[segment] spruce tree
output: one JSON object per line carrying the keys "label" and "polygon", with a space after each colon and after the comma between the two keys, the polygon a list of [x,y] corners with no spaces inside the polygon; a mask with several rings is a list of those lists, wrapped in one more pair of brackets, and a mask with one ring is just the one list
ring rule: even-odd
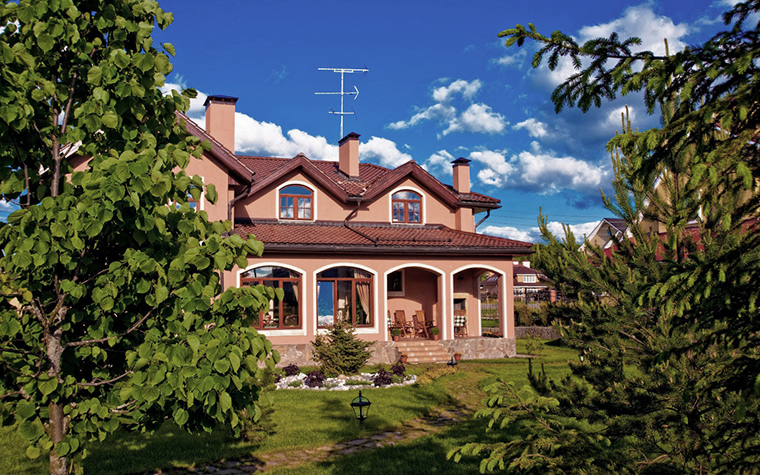
{"label": "spruce tree", "polygon": [[542,44],[532,63],[537,67],[546,55],[553,70],[561,57],[569,57],[579,70],[552,93],[556,109],[578,106],[584,111],[618,95],[642,90],[650,113],[661,113],[663,126],[640,132],[623,119],[621,132],[609,142],[615,173],[613,198],[603,197],[608,209],[626,221],[630,232],[607,253],[587,242],[583,251],[568,228],[563,240],[550,235],[543,215],[539,220],[546,244],[537,245],[536,262],[565,294],[577,300],[558,327],[565,342],[577,349],[584,360],[570,365],[571,375],[556,382],[530,372],[531,388],[517,389],[503,381],[492,386],[488,407],[479,414],[492,420],[490,427],[505,431],[508,442],[490,445],[472,444],[452,451],[451,456],[486,454],[480,469],[512,468],[521,473],[758,473],[760,458],[760,318],[757,307],[760,266],[760,230],[757,226],[759,162],[760,28],[746,23],[760,12],[760,0],[739,3],[723,16],[727,29],[702,45],[664,56],[630,51],[639,39],[620,41],[616,34],[579,44],[559,31],[546,38],[531,25],[501,32],[508,45],[533,40]]}

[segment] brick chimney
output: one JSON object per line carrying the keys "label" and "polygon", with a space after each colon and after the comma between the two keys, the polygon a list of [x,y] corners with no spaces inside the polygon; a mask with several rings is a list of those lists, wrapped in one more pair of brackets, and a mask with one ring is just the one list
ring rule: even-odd
{"label": "brick chimney", "polygon": [[459,193],[470,193],[470,175],[469,164],[471,160],[461,157],[451,162],[453,165],[453,188]]}
{"label": "brick chimney", "polygon": [[204,105],[206,108],[206,124],[205,131],[226,148],[234,154],[235,150],[235,105],[238,98],[229,96],[219,95],[212,95],[207,97]]}
{"label": "brick chimney", "polygon": [[339,170],[350,178],[359,178],[359,139],[360,135],[352,132],[339,141]]}

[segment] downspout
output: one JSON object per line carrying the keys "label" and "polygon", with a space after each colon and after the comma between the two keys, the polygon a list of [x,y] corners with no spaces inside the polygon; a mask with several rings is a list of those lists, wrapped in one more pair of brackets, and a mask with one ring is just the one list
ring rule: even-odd
{"label": "downspout", "polygon": [[357,214],[360,207],[363,201],[364,200],[358,199],[356,207],[344,220],[343,225],[348,229],[363,237],[368,240],[372,241],[376,247],[379,245],[379,239],[370,236],[360,231],[349,226],[348,221]]}
{"label": "downspout", "polygon": [[480,220],[475,226],[475,229],[487,219],[490,217],[490,209],[486,209],[487,213],[485,217]]}
{"label": "downspout", "polygon": [[[232,221],[232,209],[234,204],[241,199],[247,196],[250,191],[253,184],[254,177],[255,173],[252,173],[250,181],[247,186],[245,190],[228,202],[228,220]],[[234,229],[234,222],[233,227]]]}
{"label": "downspout", "polygon": [[[251,189],[253,184],[255,172],[252,172],[250,180],[245,190],[228,202],[228,218],[232,223],[232,229],[234,229],[234,222],[232,222],[232,213],[233,205],[238,201],[243,198],[247,196]],[[220,284],[222,289],[225,290],[224,275],[224,270],[220,274]]]}

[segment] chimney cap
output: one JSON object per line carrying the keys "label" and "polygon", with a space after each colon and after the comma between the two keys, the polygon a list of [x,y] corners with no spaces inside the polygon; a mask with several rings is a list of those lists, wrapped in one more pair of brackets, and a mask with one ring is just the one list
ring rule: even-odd
{"label": "chimney cap", "polygon": [[204,107],[208,106],[210,102],[223,102],[235,104],[239,99],[236,97],[224,95],[209,95],[204,103]]}
{"label": "chimney cap", "polygon": [[341,145],[345,142],[349,140],[354,139],[358,140],[360,136],[359,134],[352,132],[348,134],[343,138],[339,141],[339,145]]}
{"label": "chimney cap", "polygon": [[455,160],[454,159],[451,163],[455,165],[468,165],[472,160],[464,158],[465,157],[460,157]]}

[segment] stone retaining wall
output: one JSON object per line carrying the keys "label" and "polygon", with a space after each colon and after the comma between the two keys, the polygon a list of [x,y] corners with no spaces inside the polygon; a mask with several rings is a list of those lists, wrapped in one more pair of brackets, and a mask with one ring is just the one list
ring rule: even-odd
{"label": "stone retaining wall", "polygon": [[[273,349],[275,349],[280,353],[281,359],[277,366],[282,367],[292,364],[299,366],[318,366],[318,364],[313,358],[313,352],[311,344],[273,345]],[[392,364],[398,361],[399,353],[391,340],[387,342],[373,342],[369,348],[372,354],[371,358],[368,360],[368,364]]]}
{"label": "stone retaining wall", "polygon": [[501,358],[514,357],[516,353],[515,339],[509,338],[487,338],[460,338],[453,340],[447,340],[441,341],[444,348],[452,355],[456,352],[462,353],[462,359],[497,359]]}
{"label": "stone retaining wall", "polygon": [[525,338],[530,336],[539,338],[545,340],[550,340],[559,339],[560,335],[551,327],[537,326],[528,326],[526,327],[515,327],[515,332],[516,338]]}
{"label": "stone retaining wall", "polygon": [[[515,339],[505,338],[489,338],[460,338],[453,340],[446,340],[440,341],[443,347],[451,356],[456,352],[462,353],[464,359],[496,359],[516,356]],[[276,345],[272,347],[279,352],[281,357],[278,367],[283,367],[293,363],[299,366],[315,366],[319,364],[314,360],[311,344],[292,344],[290,345]],[[373,356],[369,359],[368,364],[393,364],[398,361],[399,353],[392,341],[386,342],[373,342],[369,348]]]}

